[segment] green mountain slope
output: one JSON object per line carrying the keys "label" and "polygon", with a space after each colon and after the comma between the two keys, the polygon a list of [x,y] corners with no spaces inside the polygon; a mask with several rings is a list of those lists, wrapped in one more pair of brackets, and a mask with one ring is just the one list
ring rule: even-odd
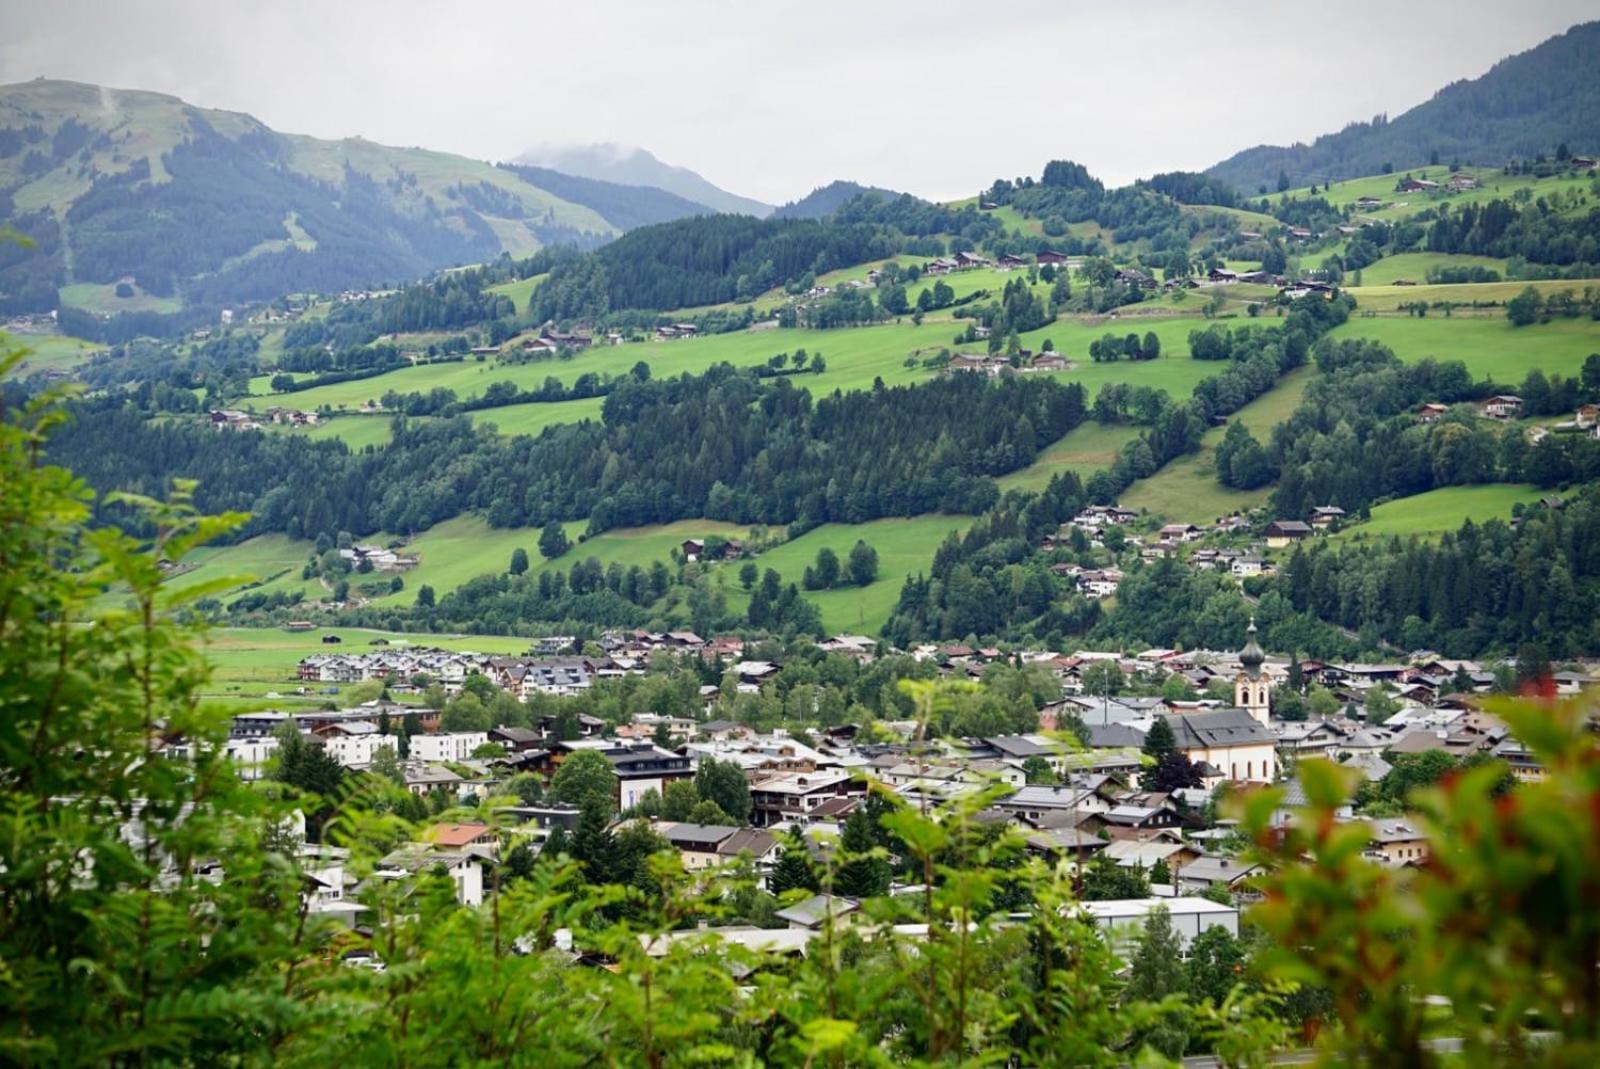
{"label": "green mountain slope", "polygon": [[34,250],[8,250],[0,260],[0,311],[43,311],[55,307],[59,287],[113,286],[158,297],[180,297],[190,308],[210,308],[302,290],[331,290],[410,278],[441,267],[491,258],[503,251],[521,255],[555,241],[597,244],[619,230],[594,209],[572,203],[504,169],[447,153],[386,147],[359,139],[328,141],[276,132],[248,115],[195,107],[175,97],[61,81],[38,80],[0,88],[0,216],[36,242]]}
{"label": "green mountain slope", "polygon": [[1565,141],[1576,154],[1600,152],[1600,21],[1578,26],[1526,52],[1503,60],[1481,77],[1448,85],[1431,99],[1394,119],[1352,124],[1337,133],[1325,135],[1308,145],[1252,147],[1214,166],[1207,172],[1247,194],[1274,186],[1281,171],[1296,185],[1377,173],[1388,163],[1397,170],[1428,163],[1436,151],[1440,160],[1499,166],[1510,158],[1549,153]]}

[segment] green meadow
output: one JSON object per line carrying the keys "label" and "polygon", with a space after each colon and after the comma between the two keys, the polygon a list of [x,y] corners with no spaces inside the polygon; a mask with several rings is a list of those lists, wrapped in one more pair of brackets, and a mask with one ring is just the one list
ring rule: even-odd
{"label": "green meadow", "polygon": [[[1119,500],[1126,508],[1145,509],[1172,522],[1208,523],[1236,511],[1253,508],[1263,503],[1271,493],[1271,485],[1248,492],[1222,486],[1216,479],[1215,452],[1227,429],[1214,427],[1206,432],[1199,451],[1171,462],[1149,478],[1136,482]],[[1240,422],[1259,440],[1266,441],[1272,428],[1287,419],[1299,404],[1316,371],[1308,365],[1288,373],[1276,387],[1236,412],[1230,420]]]}
{"label": "green meadow", "polygon": [[1484,485],[1447,487],[1383,503],[1372,508],[1370,520],[1349,526],[1335,537],[1353,539],[1399,536],[1433,536],[1457,530],[1468,518],[1480,523],[1494,517],[1509,519],[1514,505],[1535,502],[1545,493],[1531,484],[1490,484]]}
{"label": "green meadow", "polygon": [[544,281],[547,275],[541,274],[524,279],[507,282],[488,287],[488,291],[506,296],[512,300],[519,315],[526,315],[533,290]]}
{"label": "green meadow", "polygon": [[[887,518],[860,524],[825,524],[755,557],[762,571],[771,568],[779,572],[785,582],[801,583],[805,568],[813,563],[821,548],[831,548],[844,564],[857,540],[864,540],[877,551],[879,562],[878,578],[866,587],[847,586],[829,590],[805,592],[806,598],[817,605],[826,631],[875,633],[881,628],[897,603],[905,578],[915,573],[926,573],[935,550],[951,531],[963,531],[972,522],[970,517],[934,514],[909,518]],[[742,612],[748,604],[748,595],[737,582],[738,563],[719,564],[714,573],[723,586],[730,607]]]}
{"label": "green meadow", "polygon": [[1426,252],[1390,255],[1361,269],[1361,287],[1355,290],[1358,296],[1368,287],[1391,287],[1398,279],[1422,284],[1426,283],[1428,271],[1435,269],[1480,267],[1495,271],[1504,278],[1508,262],[1505,258]]}
{"label": "green meadow", "polygon": [[[1358,312],[1396,312],[1420,302],[1429,305],[1439,301],[1464,306],[1453,310],[1449,318],[1495,318],[1504,316],[1502,305],[1530,286],[1545,297],[1566,290],[1578,296],[1595,282],[1582,280],[1539,280],[1468,284],[1423,284],[1414,286],[1370,285],[1349,288],[1348,292],[1358,300]],[[1430,309],[1429,316],[1444,316],[1443,309]]]}
{"label": "green meadow", "polygon": [[70,371],[105,349],[99,344],[64,335],[54,334],[12,334],[5,336],[9,347],[23,348],[28,351],[22,363],[21,374],[25,376],[34,372],[52,371],[61,372]]}
{"label": "green meadow", "polygon": [[132,295],[125,298],[116,296],[116,283],[103,284],[86,282],[64,286],[59,289],[59,298],[62,305],[104,316],[114,315],[120,312],[152,312],[168,314],[178,312],[183,304],[178,297],[165,297],[149,294],[136,284],[132,284]]}
{"label": "green meadow", "polygon": [[1071,471],[1085,480],[1096,471],[1111,467],[1125,443],[1137,437],[1140,428],[1121,424],[1104,425],[1091,420],[1081,424],[1043,451],[1033,464],[1000,478],[998,482],[1002,491],[1013,489],[1041,491],[1057,473]]}
{"label": "green meadow", "polygon": [[1566,319],[1516,328],[1502,317],[1489,318],[1429,316],[1425,318],[1405,317],[1362,317],[1358,315],[1330,334],[1337,339],[1368,338],[1387,344],[1406,362],[1430,358],[1464,363],[1475,378],[1490,377],[1503,384],[1517,385],[1531,369],[1571,376],[1579,374],[1587,355],[1600,351],[1600,322],[1584,319]]}
{"label": "green meadow", "polygon": [[270,432],[301,435],[312,440],[341,440],[355,452],[370,446],[380,447],[388,444],[392,437],[392,417],[384,414],[357,414],[340,416],[324,420],[310,427],[292,427],[280,424],[270,424],[266,426]]}

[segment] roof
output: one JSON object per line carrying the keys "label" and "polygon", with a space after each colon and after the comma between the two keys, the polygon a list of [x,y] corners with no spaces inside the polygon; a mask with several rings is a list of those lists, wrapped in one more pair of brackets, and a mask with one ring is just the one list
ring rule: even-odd
{"label": "roof", "polygon": [[495,831],[491,825],[476,823],[442,823],[431,826],[423,835],[428,842],[447,847],[461,847],[475,842],[487,834],[491,834]]}
{"label": "roof", "polygon": [[1167,721],[1172,729],[1178,749],[1207,749],[1257,744],[1274,744],[1276,740],[1270,731],[1255,719],[1248,710],[1235,708],[1195,714],[1167,714]]}
{"label": "roof", "polygon": [[1177,879],[1216,883],[1232,884],[1261,871],[1261,867],[1231,858],[1212,855],[1205,855],[1178,870]]}
{"label": "roof", "polygon": [[658,822],[654,829],[673,845],[680,848],[695,847],[706,849],[715,849],[740,829],[733,826],[699,824],[684,822]]}
{"label": "roof", "polygon": [[1093,791],[1074,786],[1030,785],[1018,789],[1015,793],[997,804],[1009,809],[1079,809],[1088,796],[1093,795]]}
{"label": "roof", "polygon": [[807,927],[818,927],[828,919],[842,917],[859,909],[859,903],[853,899],[823,894],[817,894],[790,907],[776,911],[775,916],[782,920]]}

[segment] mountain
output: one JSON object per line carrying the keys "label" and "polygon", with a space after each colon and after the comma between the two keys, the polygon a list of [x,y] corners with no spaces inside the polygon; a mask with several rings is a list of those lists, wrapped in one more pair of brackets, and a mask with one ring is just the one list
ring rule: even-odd
{"label": "mountain", "polygon": [[699,215],[716,214],[710,207],[656,187],[629,185],[573,175],[532,165],[511,163],[501,165],[529,183],[573,203],[594,209],[620,230],[624,230]]}
{"label": "mountain", "polygon": [[827,185],[815,189],[805,197],[777,208],[772,214],[777,218],[820,219],[830,215],[852,198],[863,193],[873,193],[888,199],[895,199],[903,194],[879,187],[866,186],[852,181],[837,180]]}
{"label": "mountain", "polygon": [[0,313],[55,309],[58,289],[67,287],[65,304],[107,314],[136,309],[211,308],[303,290],[326,291],[413,278],[439,268],[493,258],[503,252],[524,256],[549,243],[599,244],[622,230],[593,208],[565,199],[504,168],[446,153],[378,145],[358,138],[336,141],[279,133],[246,114],[201,108],[169,95],[45,79],[0,87],[0,218],[33,239],[33,249],[0,246]]}
{"label": "mountain", "polygon": [[1261,146],[1245,150],[1209,169],[1208,173],[1253,196],[1263,185],[1273,190],[1282,171],[1294,185],[1378,173],[1388,164],[1398,171],[1429,163],[1436,152],[1439,160],[1498,166],[1510,158],[1550,153],[1566,142],[1574,153],[1600,151],[1600,21],[1582,24],[1523,53],[1501,61],[1479,79],[1455,82],[1394,120],[1379,117],[1318,138],[1311,145]]}
{"label": "mountain", "polygon": [[725,191],[688,168],[666,164],[645,149],[612,143],[572,146],[542,146],[526,150],[512,162],[547,168],[570,175],[601,180],[622,185],[656,187],[720,213],[768,216],[773,210],[771,205]]}

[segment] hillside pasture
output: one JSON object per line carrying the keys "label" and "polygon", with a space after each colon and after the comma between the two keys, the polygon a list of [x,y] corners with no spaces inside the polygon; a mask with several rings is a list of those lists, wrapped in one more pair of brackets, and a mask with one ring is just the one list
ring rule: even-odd
{"label": "hillside pasture", "polygon": [[[812,565],[822,547],[832,548],[844,565],[856,540],[864,540],[878,552],[879,568],[877,580],[865,587],[845,586],[829,590],[803,592],[805,597],[818,606],[824,627],[829,633],[844,632],[876,633],[887,620],[897,602],[906,577],[927,571],[936,548],[951,531],[963,531],[971,522],[970,517],[934,514],[909,518],[887,518],[860,524],[825,524],[754,558],[760,570],[776,569],[785,583],[801,583],[806,567]],[[742,613],[748,605],[749,597],[737,581],[738,563],[719,564],[713,574],[723,586],[729,607]]]}
{"label": "hillside pasture", "polygon": [[1498,272],[1504,279],[1508,262],[1505,258],[1428,252],[1390,255],[1361,269],[1361,287],[1352,289],[1358,296],[1368,288],[1392,286],[1397,280],[1406,280],[1425,285],[1429,270],[1479,267]]}
{"label": "hillside pasture", "polygon": [[20,369],[21,376],[43,371],[67,372],[81,365],[105,349],[101,345],[66,335],[25,333],[8,335],[6,348],[21,348],[27,350]]}
{"label": "hillside pasture", "polygon": [[1544,493],[1531,484],[1490,484],[1446,487],[1373,506],[1370,519],[1347,527],[1334,537],[1351,540],[1397,536],[1436,537],[1441,534],[1456,531],[1468,518],[1478,524],[1493,518],[1510,519],[1513,505],[1536,502]]}
{"label": "hillside pasture", "polygon": [[[1454,284],[1424,284],[1412,286],[1370,285],[1351,287],[1347,290],[1358,302],[1358,312],[1394,312],[1419,302],[1430,305],[1436,302],[1446,302],[1461,306],[1452,310],[1451,318],[1503,318],[1503,305],[1530,286],[1545,296],[1567,289],[1578,295],[1595,283],[1581,280],[1539,280],[1535,281],[1503,281],[1496,283]],[[1430,310],[1429,315],[1444,317],[1443,309]],[[1485,307],[1473,308],[1474,303]]]}
{"label": "hillside pasture", "polygon": [[148,294],[136,283],[131,284],[132,295],[126,298],[116,296],[116,283],[99,283],[83,282],[61,287],[58,292],[60,303],[66,307],[76,308],[98,316],[112,316],[122,312],[148,312],[171,314],[181,310],[182,303],[179,298]]}
{"label": "hillside pasture", "polygon": [[[1264,503],[1272,490],[1271,485],[1246,492],[1222,486],[1216,479],[1215,452],[1227,430],[1219,427],[1206,431],[1199,452],[1176,459],[1149,478],[1135,482],[1118,502],[1127,508],[1144,509],[1173,522],[1206,523],[1234,512],[1254,508]],[[1273,427],[1287,419],[1299,404],[1316,372],[1312,367],[1299,367],[1282,378],[1276,387],[1235,413],[1231,420],[1242,423],[1259,441],[1266,442]]]}
{"label": "hillside pasture", "polygon": [[532,291],[547,278],[548,274],[539,274],[523,279],[501,283],[488,287],[488,292],[499,294],[507,297],[513,301],[516,311],[519,315],[527,314]]}
{"label": "hillside pasture", "polygon": [[1041,491],[1056,474],[1071,471],[1084,480],[1095,472],[1112,466],[1125,443],[1137,437],[1140,428],[1119,424],[1105,425],[1092,421],[1087,421],[1074,429],[1043,451],[1033,464],[1000,478],[998,482],[1002,491],[1013,489]]}
{"label": "hillside pasture", "polygon": [[1531,369],[1568,376],[1578,375],[1588,354],[1600,351],[1600,322],[1584,319],[1565,319],[1517,328],[1503,318],[1443,317],[1431,315],[1425,318],[1403,317],[1355,317],[1329,334],[1338,339],[1367,338],[1387,343],[1401,359],[1412,362],[1431,357],[1440,361],[1462,361],[1475,379],[1491,378],[1502,385],[1518,385]]}

